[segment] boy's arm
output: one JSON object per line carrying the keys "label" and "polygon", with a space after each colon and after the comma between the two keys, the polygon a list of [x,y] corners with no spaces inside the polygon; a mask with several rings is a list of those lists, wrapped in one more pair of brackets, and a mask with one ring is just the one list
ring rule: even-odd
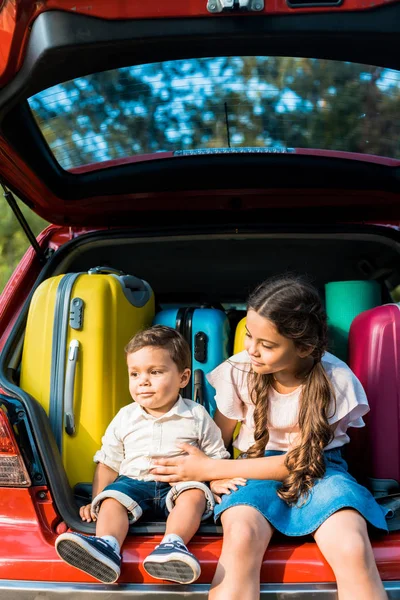
{"label": "boy's arm", "polygon": [[102,463],[98,463],[95,472],[93,481],[92,492],[92,499],[96,497],[100,493],[119,476],[117,472],[106,465]]}
{"label": "boy's arm", "polygon": [[226,449],[222,438],[221,431],[204,407],[198,406],[198,411],[197,415],[199,419],[199,448],[209,457],[215,459],[226,459],[230,457],[229,453]]}
{"label": "boy's arm", "polygon": [[[124,456],[124,451],[122,441],[119,434],[122,409],[113,419],[107,428],[102,440],[102,448],[95,453],[94,460],[97,464],[93,480],[92,489],[92,500],[108,485],[114,481],[119,473],[119,468]],[[91,503],[80,508],[80,515],[83,520],[89,522],[96,519],[96,515],[91,511]]]}
{"label": "boy's arm", "polygon": [[224,440],[225,447],[227,447],[231,444],[233,436],[234,431],[236,427],[238,421],[229,418],[224,415],[217,409],[214,415],[214,421],[221,431],[223,442]]}
{"label": "boy's arm", "polygon": [[238,487],[236,486],[245,486],[248,481],[244,478],[237,477],[239,478],[223,479],[214,480],[210,481],[210,488],[213,494],[214,498],[217,503],[221,503],[221,495],[225,494],[229,495],[233,491],[237,491]]}
{"label": "boy's arm", "polygon": [[[110,484],[115,480],[119,473],[109,467],[99,462],[97,465],[94,476],[92,488],[92,500],[100,493]],[[90,503],[80,508],[80,515],[83,520],[88,522],[96,520],[96,516],[91,510],[91,503]]]}
{"label": "boy's arm", "polygon": [[120,466],[124,458],[124,445],[121,436],[121,421],[124,415],[124,409],[121,409],[108,426],[102,440],[102,444],[101,449],[96,452],[93,460],[100,465],[101,464],[114,472],[119,473]]}

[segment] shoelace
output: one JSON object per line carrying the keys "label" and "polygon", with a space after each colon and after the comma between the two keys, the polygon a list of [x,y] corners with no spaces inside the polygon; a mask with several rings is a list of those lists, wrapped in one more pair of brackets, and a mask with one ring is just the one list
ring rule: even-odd
{"label": "shoelace", "polygon": [[183,545],[178,542],[166,542],[168,543],[163,543],[156,546],[155,549],[161,548],[159,547],[162,546],[165,548],[170,548],[172,549],[177,548],[182,550],[187,551],[187,550]]}
{"label": "shoelace", "polygon": [[111,544],[110,544],[101,538],[96,536],[87,536],[97,543],[100,543],[100,545],[103,545],[105,549],[106,548],[113,551],[115,555],[119,556],[118,555],[118,554]]}

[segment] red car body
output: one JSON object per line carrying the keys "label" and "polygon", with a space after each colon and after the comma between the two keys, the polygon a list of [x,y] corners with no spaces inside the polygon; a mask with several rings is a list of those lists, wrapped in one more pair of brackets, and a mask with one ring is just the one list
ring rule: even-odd
{"label": "red car body", "polygon": [[[153,228],[166,233],[197,223],[219,230],[228,222],[232,232],[236,222],[244,224],[265,219],[279,229],[282,222],[311,227],[324,223],[327,228],[353,225],[377,227],[381,233],[384,224],[397,237],[400,220],[400,158],[298,148],[289,156],[277,153],[270,170],[292,168],[297,175],[303,168],[308,173],[300,185],[264,184],[261,178],[231,179],[227,174],[240,165],[237,156],[211,158],[223,181],[219,186],[217,173],[201,185],[202,166],[196,158],[174,156],[172,152],[134,156],[63,170],[57,165],[41,172],[37,162],[26,158],[32,155],[33,139],[26,139],[19,111],[19,105],[30,95],[57,82],[57,50],[68,75],[61,80],[72,78],[79,52],[91,51],[87,68],[97,69],[101,63],[94,56],[97,47],[103,59],[107,27],[117,47],[127,48],[127,40],[117,27],[133,27],[132,37],[142,58],[148,52],[152,61],[166,53],[175,58],[182,48],[182,39],[193,45],[195,55],[201,55],[200,40],[207,40],[212,54],[222,37],[228,53],[235,47],[237,34],[246,46],[254,35],[258,44],[264,35],[278,55],[287,41],[289,50],[306,39],[305,56],[318,56],[369,62],[399,69],[400,60],[394,44],[400,31],[400,4],[394,0],[347,0],[336,6],[305,5],[294,9],[283,0],[267,3],[261,13],[209,13],[206,0],[180,0],[141,2],[95,0],[90,6],[70,0],[5,0],[0,9],[0,182],[15,193],[35,211],[52,223],[38,238],[38,249],[29,248],[0,297],[0,351],[8,353],[8,341],[20,323],[38,279],[44,277],[44,264],[60,249],[77,240],[103,233],[144,231],[151,215]],[[30,445],[31,464],[39,465],[29,487],[0,486],[0,594],[3,600],[32,600],[38,598],[85,598],[95,591],[100,600],[117,596],[158,598],[205,597],[220,555],[222,540],[220,533],[203,529],[189,545],[202,564],[202,576],[194,586],[181,587],[154,582],[143,570],[141,562],[163,535],[149,531],[128,537],[123,549],[123,569],[118,585],[104,586],[60,560],[53,547],[57,535],[73,525],[63,519],[48,480],[49,470],[57,468],[57,462],[44,464],[36,417],[27,411],[14,383],[8,381],[4,369],[1,378],[0,457],[21,455],[26,463],[26,448]],[[261,572],[261,597],[333,598],[336,590],[334,575],[311,538],[290,539],[279,536],[266,551]],[[379,571],[391,598],[400,598],[400,531],[372,541]],[[140,185],[112,191],[118,168],[124,178],[142,167],[137,176]],[[33,43],[45,30],[55,37],[38,50]],[[188,167],[188,181],[171,184],[176,170]],[[146,187],[148,165],[156,169],[158,183]],[[336,177],[324,186],[324,179],[331,163]],[[64,38],[58,37],[57,23],[65,23]],[[269,156],[259,159],[259,165],[268,165]],[[140,25],[144,26],[143,42],[139,42]],[[249,151],[248,160],[256,160]],[[73,34],[68,27],[76,24]]]}

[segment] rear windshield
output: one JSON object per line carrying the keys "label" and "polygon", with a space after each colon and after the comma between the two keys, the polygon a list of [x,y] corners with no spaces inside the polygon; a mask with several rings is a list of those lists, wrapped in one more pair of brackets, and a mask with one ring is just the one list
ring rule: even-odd
{"label": "rear windshield", "polygon": [[250,148],[289,152],[294,148],[321,149],[377,155],[400,159],[400,72],[380,67],[318,59],[264,56],[260,57],[228,57],[189,59],[120,68],[77,78],[42,91],[28,100],[35,119],[56,160],[65,170],[93,163],[100,167],[106,161],[162,152],[189,153],[203,149]]}

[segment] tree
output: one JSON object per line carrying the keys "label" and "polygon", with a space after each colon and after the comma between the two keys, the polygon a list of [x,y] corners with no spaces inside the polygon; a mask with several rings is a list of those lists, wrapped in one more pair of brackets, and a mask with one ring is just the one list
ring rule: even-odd
{"label": "tree", "polygon": [[[18,263],[29,246],[29,242],[26,236],[6,201],[2,193],[0,195],[0,294]],[[20,207],[35,235],[38,235],[47,225],[46,221],[36,215],[28,208],[23,203],[19,202]]]}
{"label": "tree", "polygon": [[[257,57],[236,56],[180,60],[121,68],[78,78],[36,94],[29,101],[33,114],[48,144],[62,167],[68,169],[88,163],[154,152],[227,147],[307,148],[339,150],[400,158],[399,114],[400,98],[400,73],[375,66],[308,58],[261,56]],[[3,286],[29,243],[4,201],[0,206],[0,290]],[[23,206],[23,210],[36,234],[45,226],[45,222]]]}
{"label": "tree", "polygon": [[183,60],[121,68],[75,79],[41,92],[30,100],[30,105],[48,143],[61,165],[66,169],[88,163],[145,153],[219,147],[304,147],[371,153],[400,158],[400,142],[397,134],[400,96],[400,73],[388,69],[346,62],[290,57],[241,57],[237,56]]}

